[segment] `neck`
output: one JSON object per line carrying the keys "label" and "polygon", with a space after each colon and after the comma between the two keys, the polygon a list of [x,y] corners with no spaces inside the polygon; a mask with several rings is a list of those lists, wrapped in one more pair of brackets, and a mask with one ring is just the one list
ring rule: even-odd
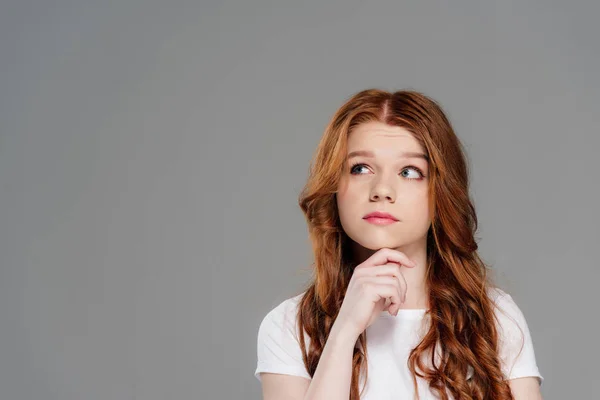
{"label": "neck", "polygon": [[[392,249],[403,253],[418,265],[414,268],[402,267],[401,271],[407,283],[406,299],[405,303],[401,304],[400,309],[425,309],[429,307],[427,283],[426,280],[427,255],[425,243],[412,243],[410,244],[394,248]],[[376,252],[377,250],[368,249],[356,243],[353,243],[352,253],[357,266],[362,263]]]}

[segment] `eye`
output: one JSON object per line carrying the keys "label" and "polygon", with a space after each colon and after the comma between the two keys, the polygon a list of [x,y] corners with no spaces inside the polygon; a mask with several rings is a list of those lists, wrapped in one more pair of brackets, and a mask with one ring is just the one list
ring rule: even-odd
{"label": "eye", "polygon": [[[422,180],[425,176],[419,168],[414,166],[408,166],[403,168],[400,174],[404,177],[409,180]],[[355,163],[350,168],[350,174],[355,175],[362,173],[358,172],[361,168],[367,168],[366,164],[362,163]],[[409,175],[404,173],[411,170],[416,171],[417,174],[416,177],[411,177],[409,171]]]}
{"label": "eye", "polygon": [[407,177],[406,175],[402,175],[404,176],[408,179],[416,179],[418,180],[423,178],[424,176],[420,169],[416,167],[412,166],[408,166],[401,171],[401,175],[402,174],[406,171],[412,170],[417,172],[418,176],[416,177]]}
{"label": "eye", "polygon": [[364,164],[358,163],[354,163],[350,168],[350,173],[354,175],[355,173],[355,169],[361,169],[356,167],[366,167],[366,165]]}

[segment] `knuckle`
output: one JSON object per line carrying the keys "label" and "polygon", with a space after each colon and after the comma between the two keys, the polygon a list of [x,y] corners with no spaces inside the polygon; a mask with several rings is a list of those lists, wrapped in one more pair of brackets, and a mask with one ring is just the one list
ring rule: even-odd
{"label": "knuckle", "polygon": [[351,285],[360,287],[360,285],[362,281],[362,277],[353,276],[351,279],[349,286]]}

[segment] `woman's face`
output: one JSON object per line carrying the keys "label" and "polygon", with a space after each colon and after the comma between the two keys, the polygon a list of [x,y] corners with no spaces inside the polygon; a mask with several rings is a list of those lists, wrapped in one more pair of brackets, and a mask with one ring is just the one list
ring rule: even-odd
{"label": "woman's face", "polygon": [[[336,197],[341,224],[347,235],[357,244],[367,249],[376,250],[384,247],[396,249],[419,247],[426,244],[426,238],[430,223],[428,200],[428,187],[429,173],[427,160],[421,156],[424,152],[421,146],[408,130],[378,122],[369,122],[358,125],[348,136],[348,152]],[[364,218],[367,214],[377,211],[391,214],[397,221],[380,225]]]}

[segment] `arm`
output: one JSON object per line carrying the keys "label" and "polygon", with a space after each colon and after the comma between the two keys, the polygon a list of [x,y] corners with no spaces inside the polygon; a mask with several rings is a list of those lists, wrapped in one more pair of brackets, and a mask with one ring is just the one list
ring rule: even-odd
{"label": "arm", "polygon": [[543,400],[540,389],[543,378],[537,366],[531,333],[524,315],[516,303],[509,294],[501,292],[501,296],[496,300],[500,310],[499,316],[500,328],[499,332],[501,337],[499,353],[501,358],[503,374],[507,377],[511,391],[515,400]]}
{"label": "arm", "polygon": [[509,380],[511,391],[515,400],[543,400],[538,379],[534,377],[523,377]]}
{"label": "arm", "polygon": [[269,313],[263,320],[259,329],[257,352],[258,364],[255,374],[262,382],[264,400],[282,399],[289,400],[347,400],[350,396],[353,353],[358,338],[378,317],[383,312],[388,312],[392,315],[396,315],[401,303],[405,301],[406,289],[400,282],[404,282],[401,267],[413,268],[417,265],[402,253],[388,248],[382,248],[355,268],[338,314],[332,327],[312,378],[305,367],[302,353],[295,335],[303,334],[296,325],[297,307],[300,296],[296,298],[293,307],[286,307],[293,302],[286,301]]}
{"label": "arm", "polygon": [[351,381],[353,349],[357,339],[353,335],[344,333],[334,322],[332,330],[326,343],[312,380],[301,377],[267,373],[262,374],[263,400],[318,400],[322,399],[333,400],[347,400],[350,395],[350,385]]}

